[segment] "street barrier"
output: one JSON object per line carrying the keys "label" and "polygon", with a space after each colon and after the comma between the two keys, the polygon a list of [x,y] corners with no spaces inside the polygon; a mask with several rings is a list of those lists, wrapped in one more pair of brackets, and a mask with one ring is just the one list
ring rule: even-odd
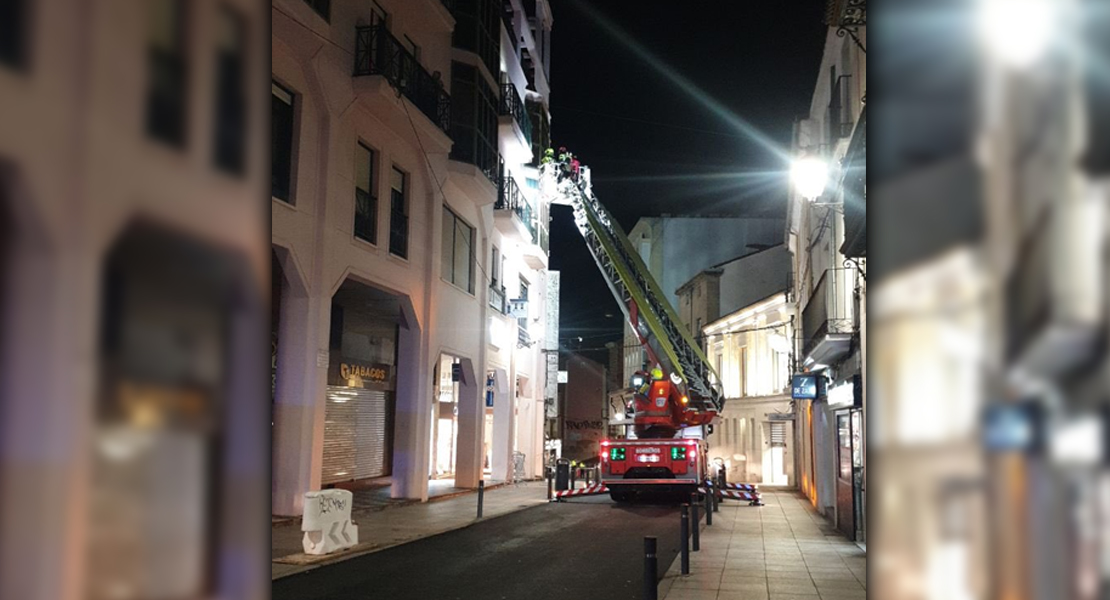
{"label": "street barrier", "polygon": [[605,494],[609,492],[607,486],[602,484],[595,485],[583,488],[560,491],[555,494],[555,500],[560,501],[565,498],[571,497],[595,495]]}
{"label": "street barrier", "polygon": [[681,511],[680,543],[681,563],[681,575],[690,575],[689,542],[690,521],[689,510],[690,508],[688,504],[683,504]]}
{"label": "street barrier", "polygon": [[699,505],[699,500],[696,492],[691,495],[690,512],[690,523],[692,527],[691,531],[692,535],[692,550],[696,552],[700,551],[700,528]]}
{"label": "street barrier", "polygon": [[481,519],[483,515],[484,489],[485,491],[484,480],[480,480],[478,485],[477,512],[477,519]]}
{"label": "street barrier", "polygon": [[351,520],[351,510],[353,502],[353,492],[340,489],[330,489],[305,493],[304,512],[301,529],[304,533],[302,545],[306,555],[323,555],[354,546],[358,543],[358,528]]}
{"label": "street barrier", "polygon": [[644,587],[643,600],[658,600],[658,574],[657,551],[657,538],[652,536],[644,536]]}

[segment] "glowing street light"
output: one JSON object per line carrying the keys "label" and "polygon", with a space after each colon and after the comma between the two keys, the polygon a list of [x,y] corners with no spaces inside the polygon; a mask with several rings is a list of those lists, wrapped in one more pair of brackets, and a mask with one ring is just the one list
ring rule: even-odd
{"label": "glowing street light", "polygon": [[1055,0],[980,0],[978,23],[980,33],[989,50],[1010,67],[1019,68],[1029,67],[1044,55],[1051,41],[1056,25]]}
{"label": "glowing street light", "polygon": [[822,194],[827,184],[829,168],[826,162],[818,157],[802,157],[795,160],[791,168],[791,178],[795,188],[805,199],[814,200]]}

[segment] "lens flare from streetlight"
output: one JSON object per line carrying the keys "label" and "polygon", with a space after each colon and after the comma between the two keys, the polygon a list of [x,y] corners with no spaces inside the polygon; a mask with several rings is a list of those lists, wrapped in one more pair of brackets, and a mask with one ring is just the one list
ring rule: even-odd
{"label": "lens flare from streetlight", "polygon": [[1055,31],[1056,13],[1053,0],[981,0],[978,18],[979,29],[984,41],[992,53],[1009,66],[1017,68],[1027,68],[1044,55]]}
{"label": "lens flare from streetlight", "polygon": [[828,166],[826,162],[817,157],[804,157],[794,161],[791,170],[791,178],[796,190],[806,199],[815,199],[821,195],[825,189],[828,177]]}

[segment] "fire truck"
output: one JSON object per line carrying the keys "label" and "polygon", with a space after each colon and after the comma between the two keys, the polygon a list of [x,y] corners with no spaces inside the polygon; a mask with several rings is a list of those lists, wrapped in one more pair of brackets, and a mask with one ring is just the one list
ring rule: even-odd
{"label": "fire truck", "polygon": [[662,493],[691,494],[707,479],[707,437],[710,424],[723,408],[724,398],[713,369],[621,228],[592,192],[589,169],[563,150],[557,157],[550,149],[541,167],[540,191],[551,203],[571,206],[577,227],[608,286],[647,355],[650,368],[632,378],[632,400],[628,408],[633,414],[633,425],[626,439],[603,439],[600,450],[600,485],[619,503]]}

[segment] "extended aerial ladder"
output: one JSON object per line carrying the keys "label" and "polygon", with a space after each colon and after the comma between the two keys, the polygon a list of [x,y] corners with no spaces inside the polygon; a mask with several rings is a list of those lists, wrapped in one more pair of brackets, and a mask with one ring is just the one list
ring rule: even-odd
{"label": "extended aerial ladder", "polygon": [[716,377],[705,355],[678,318],[674,309],[618,224],[593,193],[588,168],[570,165],[566,160],[552,160],[541,166],[541,192],[554,203],[570,205],[573,209],[576,225],[607,284],[652,363],[658,366],[674,385],[684,401],[675,404],[673,429],[708,424],[723,408],[724,398],[719,387],[713,383]]}

